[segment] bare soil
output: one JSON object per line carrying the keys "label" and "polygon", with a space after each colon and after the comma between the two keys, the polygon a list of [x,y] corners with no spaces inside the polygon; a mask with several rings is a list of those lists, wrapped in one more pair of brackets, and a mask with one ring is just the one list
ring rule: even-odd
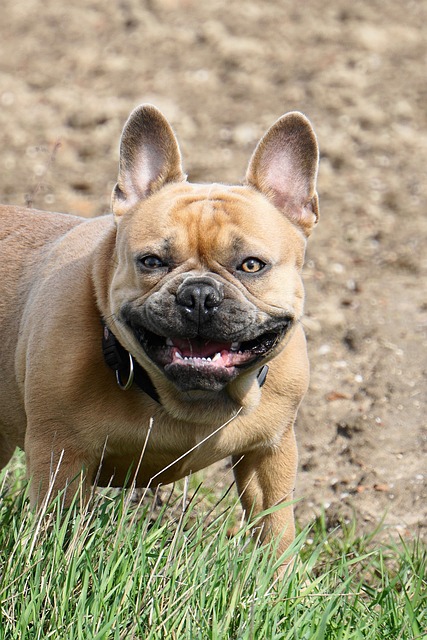
{"label": "bare soil", "polygon": [[124,120],[136,104],[149,101],[157,105],[173,123],[181,143],[186,169],[192,181],[240,181],[256,141],[283,112],[296,109],[305,112],[315,125],[321,150],[320,176],[321,220],[309,244],[305,274],[307,296],[305,321],[312,369],[311,387],[299,414],[297,426],[301,467],[297,487],[299,520],[305,525],[324,507],[330,524],[357,514],[359,527],[372,529],[384,514],[388,531],[406,536],[425,534],[427,522],[426,451],[427,196],[427,85],[426,80],[427,4],[416,0],[306,1],[174,0],[74,0],[71,4],[50,0],[3,0],[0,30],[0,200],[90,216],[108,211],[110,193],[117,173],[118,141]]}

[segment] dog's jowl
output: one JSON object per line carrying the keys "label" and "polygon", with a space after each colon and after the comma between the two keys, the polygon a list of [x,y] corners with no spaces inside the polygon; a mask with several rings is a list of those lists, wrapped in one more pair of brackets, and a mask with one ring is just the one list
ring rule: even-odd
{"label": "dog's jowl", "polygon": [[[170,126],[158,109],[145,104],[132,112],[121,137],[119,177],[112,196],[112,214],[89,220],[73,216],[6,206],[0,207],[0,337],[2,368],[0,379],[0,466],[5,466],[17,446],[25,450],[33,504],[67,487],[66,501],[70,501],[83,471],[86,495],[96,477],[99,485],[121,486],[135,475],[137,486],[170,482],[231,455],[237,486],[246,513],[256,513],[278,503],[292,501],[297,461],[293,423],[309,380],[305,340],[301,324],[304,296],[301,276],[306,240],[318,218],[316,183],[319,150],[309,120],[297,112],[285,114],[268,130],[253,153],[243,185],[190,184],[183,172],[178,144]],[[282,552],[294,537],[292,504],[274,511],[264,520],[263,537],[279,536]]]}

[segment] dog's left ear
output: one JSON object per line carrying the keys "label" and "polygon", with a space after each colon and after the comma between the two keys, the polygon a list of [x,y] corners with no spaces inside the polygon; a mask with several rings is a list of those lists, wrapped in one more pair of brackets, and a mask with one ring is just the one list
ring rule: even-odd
{"label": "dog's left ear", "polygon": [[318,167],[318,147],[316,137],[309,120],[302,114],[298,112],[291,112],[281,117],[267,132],[258,144],[250,161],[246,177],[246,182],[265,194],[291,221],[300,226],[306,236],[310,234],[319,217],[318,197],[316,191],[316,183]]}
{"label": "dog's left ear", "polygon": [[120,157],[118,181],[113,190],[112,197],[112,209],[116,217],[121,216],[134,206],[169,182],[184,181],[186,177],[182,170],[180,150],[175,136],[169,123],[160,111],[152,105],[146,104],[138,107],[131,113],[124,127],[120,144]]}

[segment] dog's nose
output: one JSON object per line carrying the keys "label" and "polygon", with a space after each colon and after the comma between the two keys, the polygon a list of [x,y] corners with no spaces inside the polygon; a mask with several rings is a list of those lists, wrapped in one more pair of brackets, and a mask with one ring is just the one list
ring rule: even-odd
{"label": "dog's nose", "polygon": [[194,322],[198,324],[205,322],[219,306],[224,298],[223,289],[223,285],[211,278],[191,278],[184,281],[178,288],[176,296],[177,303],[182,307],[187,317]]}

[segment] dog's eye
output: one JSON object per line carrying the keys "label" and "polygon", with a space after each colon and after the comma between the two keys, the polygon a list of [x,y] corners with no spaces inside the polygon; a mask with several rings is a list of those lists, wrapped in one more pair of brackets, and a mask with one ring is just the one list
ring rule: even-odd
{"label": "dog's eye", "polygon": [[249,257],[244,260],[239,269],[247,273],[256,273],[262,270],[266,266],[264,262],[257,258]]}
{"label": "dog's eye", "polygon": [[148,270],[153,270],[163,268],[166,264],[158,256],[154,255],[148,255],[142,257],[138,259],[139,265]]}

